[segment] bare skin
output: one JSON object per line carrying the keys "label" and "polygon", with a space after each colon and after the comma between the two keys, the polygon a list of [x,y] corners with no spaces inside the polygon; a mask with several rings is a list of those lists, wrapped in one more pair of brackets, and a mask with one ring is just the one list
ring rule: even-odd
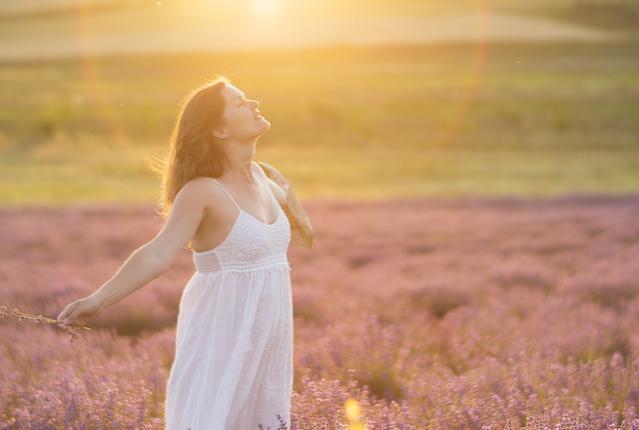
{"label": "bare skin", "polygon": [[[238,210],[225,192],[211,177],[197,177],[185,184],[176,196],[166,223],[155,237],[130,255],[113,277],[92,294],[68,304],[57,318],[61,325],[84,325],[86,320],[99,314],[107,307],[118,302],[163,274],[171,267],[178,254],[189,244],[194,251],[210,250],[220,244],[229,233],[238,215]],[[243,91],[229,83],[223,90],[226,103],[224,113],[224,125],[212,131],[223,143],[229,162],[224,168],[224,173],[218,180],[227,188],[241,208],[262,222],[270,224],[276,220],[278,208],[274,206],[269,193],[273,193],[291,220],[291,243],[308,248],[312,242],[312,231],[309,224],[303,226],[292,217],[289,208],[299,204],[286,178],[276,169],[268,164],[271,179],[254,159],[256,143],[260,136],[270,129],[270,123],[258,113],[259,101],[247,99]]]}

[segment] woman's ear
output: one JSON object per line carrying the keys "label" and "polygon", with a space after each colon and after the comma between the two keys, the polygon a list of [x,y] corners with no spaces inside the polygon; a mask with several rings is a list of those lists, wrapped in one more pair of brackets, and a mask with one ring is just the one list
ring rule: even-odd
{"label": "woman's ear", "polygon": [[226,139],[228,136],[228,132],[226,128],[223,128],[221,129],[216,128],[211,131],[211,134],[215,137],[219,139]]}

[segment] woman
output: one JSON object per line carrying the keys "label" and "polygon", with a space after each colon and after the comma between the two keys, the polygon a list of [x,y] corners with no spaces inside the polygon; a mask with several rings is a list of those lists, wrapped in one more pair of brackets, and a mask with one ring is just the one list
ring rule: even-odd
{"label": "woman", "polygon": [[163,217],[169,218],[156,237],[132,253],[116,274],[93,294],[67,305],[57,318],[60,324],[79,325],[140,288],[168,270],[177,255],[188,243],[193,255],[196,271],[186,285],[181,296],[176,334],[176,351],[167,386],[165,409],[167,430],[220,430],[257,428],[258,424],[278,428],[280,416],[289,427],[293,372],[293,321],[290,273],[287,251],[291,242],[310,249],[313,241],[313,233],[309,220],[285,177],[270,164],[253,161],[257,139],[272,126],[258,111],[259,102],[250,99],[226,77],[218,76],[213,80],[191,92],[183,104],[171,139],[170,154],[163,168]]}

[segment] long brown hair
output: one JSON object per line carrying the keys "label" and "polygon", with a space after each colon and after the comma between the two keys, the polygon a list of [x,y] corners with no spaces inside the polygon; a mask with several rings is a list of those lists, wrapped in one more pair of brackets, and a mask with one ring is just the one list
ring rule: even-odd
{"label": "long brown hair", "polygon": [[229,78],[218,74],[212,79],[189,92],[179,105],[179,111],[173,131],[170,138],[168,152],[164,159],[156,160],[151,167],[162,179],[162,194],[160,198],[160,213],[163,218],[167,218],[174,200],[180,189],[192,179],[199,176],[220,177],[223,170],[222,161],[227,159],[219,141],[212,135],[212,129],[221,123],[225,104],[222,91],[225,85],[231,83]]}

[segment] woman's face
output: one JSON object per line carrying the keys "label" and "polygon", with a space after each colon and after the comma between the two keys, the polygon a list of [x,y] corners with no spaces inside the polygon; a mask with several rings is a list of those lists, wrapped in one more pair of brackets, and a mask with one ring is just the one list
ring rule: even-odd
{"label": "woman's face", "polygon": [[228,84],[221,90],[225,100],[225,106],[223,114],[224,123],[219,129],[221,134],[218,137],[240,141],[250,141],[261,135],[270,129],[271,125],[260,113],[258,108],[259,104],[258,101],[247,98],[243,91],[231,84]]}

